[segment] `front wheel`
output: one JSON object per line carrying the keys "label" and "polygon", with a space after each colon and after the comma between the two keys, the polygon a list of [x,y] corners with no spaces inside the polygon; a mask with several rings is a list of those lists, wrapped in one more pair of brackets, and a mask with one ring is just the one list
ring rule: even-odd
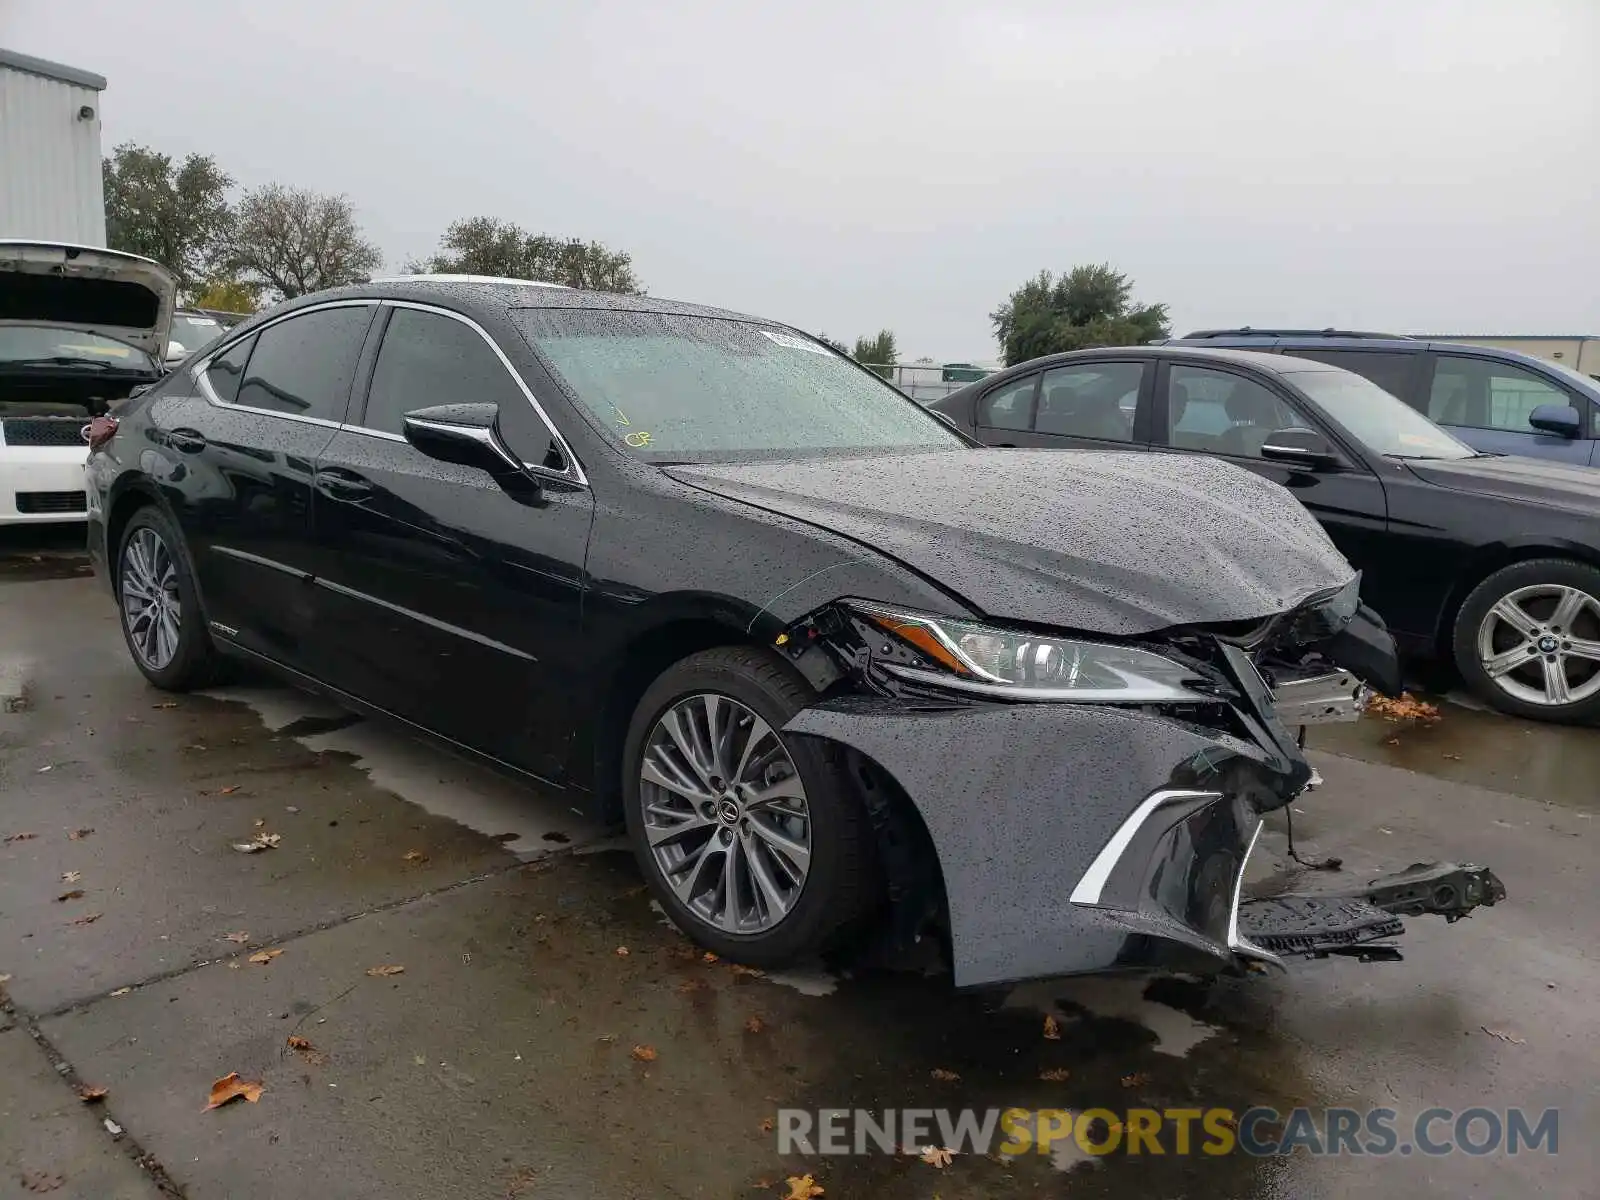
{"label": "front wheel", "polygon": [[1470,593],[1457,615],[1453,637],[1454,658],[1466,684],[1481,698],[1502,711],[1527,718],[1559,722],[1584,722],[1600,717],[1600,569],[1568,559],[1539,559],[1517,563],[1494,572]]}
{"label": "front wheel", "polygon": [[815,696],[786,663],[758,650],[731,646],[694,654],[668,669],[645,693],[632,719],[623,754],[625,816],[633,849],[655,895],[681,929],[718,954],[760,966],[782,966],[822,951],[840,930],[860,915],[870,894],[871,848],[863,812],[839,757],[825,743],[780,732],[789,719]]}

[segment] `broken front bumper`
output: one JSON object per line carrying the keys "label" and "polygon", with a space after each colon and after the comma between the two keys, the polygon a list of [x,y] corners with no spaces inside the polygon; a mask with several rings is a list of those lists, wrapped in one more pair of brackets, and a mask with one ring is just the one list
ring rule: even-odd
{"label": "broken front bumper", "polygon": [[1279,807],[1302,788],[1310,770],[1292,748],[1270,748],[1148,712],[1077,704],[1009,705],[919,708],[895,698],[848,696],[804,710],[786,725],[786,731],[824,738],[859,752],[899,783],[927,829],[942,872],[956,984],[968,986],[1076,973],[1157,968],[1209,971],[1268,956],[1239,935],[1237,925],[1243,870],[1263,812]]}

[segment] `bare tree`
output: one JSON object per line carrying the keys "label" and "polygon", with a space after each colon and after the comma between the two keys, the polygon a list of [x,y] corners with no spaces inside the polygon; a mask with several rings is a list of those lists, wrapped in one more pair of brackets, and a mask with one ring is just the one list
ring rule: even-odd
{"label": "bare tree", "polygon": [[464,273],[552,282],[575,288],[637,294],[645,290],[635,274],[628,253],[612,250],[601,243],[544,234],[531,234],[516,224],[489,217],[475,217],[454,221],[446,230],[437,253],[423,262],[408,264],[413,272]]}
{"label": "bare tree", "polygon": [[247,192],[236,207],[236,220],[229,247],[228,262],[234,273],[259,281],[269,292],[286,299],[326,288],[365,281],[384,259],[378,247],[364,238],[356,222],[352,205],[346,197],[320,194],[309,190],[272,184]]}

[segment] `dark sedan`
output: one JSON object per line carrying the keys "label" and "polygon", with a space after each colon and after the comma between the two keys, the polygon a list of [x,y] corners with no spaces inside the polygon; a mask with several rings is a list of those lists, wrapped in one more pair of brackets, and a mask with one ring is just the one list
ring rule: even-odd
{"label": "dark sedan", "polygon": [[988,445],[1133,450],[1166,455],[1222,457],[1286,487],[1314,514],[1363,577],[1362,597],[1382,614],[1403,648],[1453,661],[1465,682],[1482,699],[1505,711],[1537,719],[1584,722],[1600,716],[1600,475],[1555,462],[1479,453],[1365,378],[1320,362],[1280,355],[1168,345],[1073,352],[1019,364],[930,406]]}
{"label": "dark sedan", "polygon": [[[202,687],[232,658],[247,659],[567,791],[576,807],[625,824],[651,887],[672,918],[709,948],[749,962],[783,963],[814,952],[886,905],[903,940],[943,925],[962,985],[1169,962],[1215,971],[1313,944],[1241,921],[1241,872],[1264,813],[1298,797],[1313,776],[1291,730],[1306,721],[1357,712],[1360,676],[1381,686],[1396,670],[1392,640],[1359,604],[1357,574],[1284,489],[1202,457],[1157,465],[1128,454],[1086,456],[1065,474],[1059,455],[982,450],[869,372],[810,337],[771,322],[695,306],[523,284],[417,278],[320,293],[256,316],[89,432],[90,548],[112,586],[133,662],[159,688]],[[1378,936],[1395,922],[1372,906],[1354,923]]]}

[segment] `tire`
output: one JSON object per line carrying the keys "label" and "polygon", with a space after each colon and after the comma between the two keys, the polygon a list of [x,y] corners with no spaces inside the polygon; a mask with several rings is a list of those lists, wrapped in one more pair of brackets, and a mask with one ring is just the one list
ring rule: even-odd
{"label": "tire", "polygon": [[1581,724],[1600,718],[1600,569],[1569,559],[1543,558],[1511,564],[1490,574],[1464,599],[1452,629],[1452,652],[1457,667],[1470,690],[1500,711],[1535,720]]}
{"label": "tire", "polygon": [[[152,504],[137,510],[125,526],[117,550],[113,575],[121,629],[133,662],[151,683],[162,690],[181,692],[207,686],[221,679],[224,664],[208,632],[191,563],[180,532],[164,511]],[[139,606],[131,591],[148,597],[154,593],[147,585],[153,579],[170,623],[168,630],[152,632],[160,620],[140,621],[134,612]]]}
{"label": "tire", "polygon": [[[770,654],[750,648],[728,647],[699,652],[670,667],[646,690],[631,720],[622,757],[624,810],[629,840],[654,895],[681,930],[718,955],[757,966],[778,967],[806,959],[825,949],[870,906],[876,872],[868,823],[840,754],[822,740],[777,733],[794,714],[815,700],[815,693],[789,666]],[[736,758],[749,758],[743,781],[699,769],[672,736],[671,724],[694,739],[697,750],[708,750],[712,707],[729,736],[723,755],[701,755],[700,766],[732,765],[726,775],[737,775]],[[792,845],[810,842],[802,879],[796,886],[792,873],[800,860],[774,848],[773,833]],[[648,750],[652,773],[702,794],[701,804],[644,776]],[[733,858],[735,905],[727,905],[724,869]],[[757,796],[757,786],[786,794],[768,802]],[[797,780],[805,816],[800,821],[793,794]],[[761,888],[762,873],[772,889]]]}

